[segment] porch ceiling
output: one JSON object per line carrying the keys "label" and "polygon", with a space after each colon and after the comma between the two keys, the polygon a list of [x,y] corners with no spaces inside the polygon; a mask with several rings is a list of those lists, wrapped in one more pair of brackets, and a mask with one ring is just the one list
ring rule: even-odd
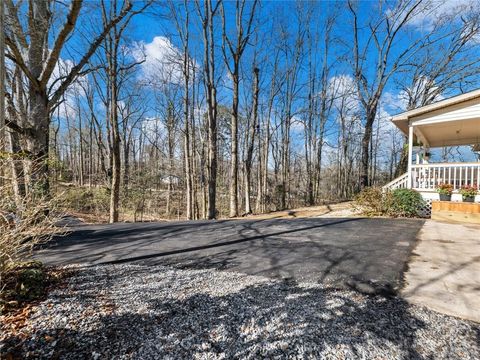
{"label": "porch ceiling", "polygon": [[413,126],[415,137],[424,144],[432,147],[436,147],[462,145],[470,145],[480,143],[480,90],[476,90],[471,92],[440,101],[436,103],[422,107],[397,115],[392,118],[393,123],[408,137],[408,130],[409,124]]}
{"label": "porch ceiling", "polygon": [[437,147],[463,145],[471,145],[480,143],[480,117],[475,119],[428,124],[420,125],[413,123],[414,127],[414,132],[419,140],[424,144],[430,147]]}

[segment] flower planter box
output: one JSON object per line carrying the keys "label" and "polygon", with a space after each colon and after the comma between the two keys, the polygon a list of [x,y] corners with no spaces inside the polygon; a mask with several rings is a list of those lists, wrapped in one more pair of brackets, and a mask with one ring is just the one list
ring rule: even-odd
{"label": "flower planter box", "polygon": [[451,201],[451,199],[452,195],[450,194],[442,194],[440,193],[439,195],[440,201]]}

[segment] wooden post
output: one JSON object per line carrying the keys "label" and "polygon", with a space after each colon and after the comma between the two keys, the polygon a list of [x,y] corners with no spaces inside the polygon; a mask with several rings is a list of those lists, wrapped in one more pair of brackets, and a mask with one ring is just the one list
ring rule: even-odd
{"label": "wooden post", "polygon": [[413,146],[413,137],[414,135],[413,130],[413,126],[410,121],[409,126],[408,147],[408,167],[407,174],[408,172],[407,183],[407,188],[410,189],[412,188],[412,166]]}

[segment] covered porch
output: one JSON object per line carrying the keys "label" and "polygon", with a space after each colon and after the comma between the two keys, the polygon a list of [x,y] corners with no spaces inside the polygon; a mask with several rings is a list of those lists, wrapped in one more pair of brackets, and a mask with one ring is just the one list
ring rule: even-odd
{"label": "covered porch", "polygon": [[[408,138],[408,172],[384,186],[391,189],[400,188],[409,188],[417,190],[426,198],[437,199],[436,187],[443,183],[451,184],[454,189],[453,200],[462,200],[457,190],[466,185],[479,185],[480,178],[480,90],[477,90],[447,99],[403,113],[393,117],[392,121]],[[472,151],[468,162],[432,162],[430,158],[431,150],[437,148],[444,148],[469,145]]]}

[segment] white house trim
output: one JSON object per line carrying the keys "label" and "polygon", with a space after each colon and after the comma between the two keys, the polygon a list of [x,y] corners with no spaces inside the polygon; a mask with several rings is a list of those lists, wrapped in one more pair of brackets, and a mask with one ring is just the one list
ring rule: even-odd
{"label": "white house trim", "polygon": [[405,112],[397,115],[392,118],[393,123],[408,137],[408,168],[407,173],[402,175],[385,186],[392,189],[405,187],[419,191],[427,198],[438,196],[435,191],[440,183],[451,183],[456,193],[462,186],[476,184],[480,184],[480,161],[469,163],[426,163],[420,164],[418,160],[413,165],[413,150],[417,143],[421,143],[425,152],[429,151],[429,148],[437,147],[463,145],[472,145],[480,148],[480,89],[440,101],[436,103]]}

